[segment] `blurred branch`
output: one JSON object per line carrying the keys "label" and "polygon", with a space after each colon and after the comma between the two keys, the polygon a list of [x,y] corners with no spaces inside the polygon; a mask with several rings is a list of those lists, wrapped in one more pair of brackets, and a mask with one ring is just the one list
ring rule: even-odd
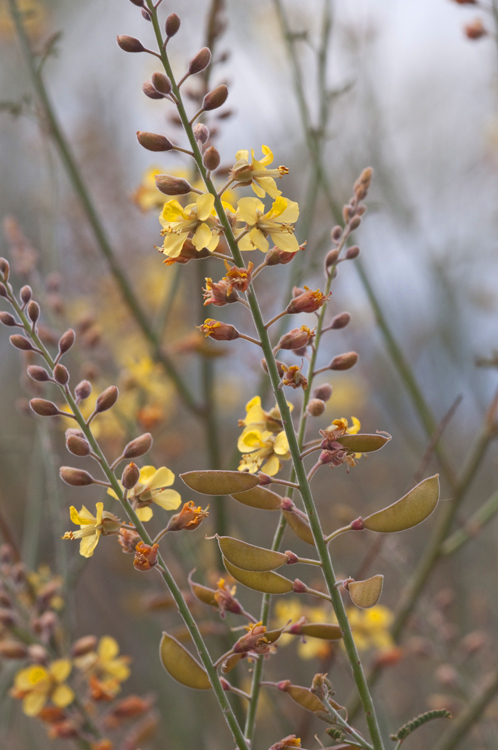
{"label": "blurred branch", "polygon": [[456,531],[443,542],[441,549],[441,555],[446,556],[452,555],[458,550],[468,541],[475,538],[486,524],[498,513],[498,490],[465,522],[464,526]]}

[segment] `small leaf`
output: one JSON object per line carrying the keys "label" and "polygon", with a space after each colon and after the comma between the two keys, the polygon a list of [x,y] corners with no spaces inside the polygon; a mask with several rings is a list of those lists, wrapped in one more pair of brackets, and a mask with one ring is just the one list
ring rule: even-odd
{"label": "small leaf", "polygon": [[350,595],[352,601],[358,608],[369,608],[375,605],[379,600],[382,592],[384,577],[383,575],[376,575],[364,581],[355,581],[348,584],[347,589]]}
{"label": "small leaf", "polygon": [[284,690],[294,701],[307,710],[312,712],[323,711],[325,707],[318,697],[307,688],[295,685],[290,685]]}
{"label": "small leaf", "polygon": [[387,434],[362,434],[350,435],[346,434],[335,439],[348,450],[354,453],[365,453],[377,451],[384,447],[391,439],[391,436]]}
{"label": "small leaf", "polygon": [[283,594],[293,592],[293,583],[288,579],[276,573],[270,571],[264,572],[256,572],[243,570],[233,565],[224,558],[223,562],[228,573],[240,583],[251,589],[264,593],[273,594]]}
{"label": "small leaf", "polygon": [[305,636],[317,638],[325,640],[337,640],[343,637],[339,625],[327,623],[305,623],[300,625],[299,634]]}
{"label": "small leaf", "polygon": [[283,514],[289,526],[300,539],[306,543],[315,546],[313,536],[310,525],[306,520],[296,513],[292,511],[285,511],[284,509]]}
{"label": "small leaf", "polygon": [[232,497],[239,502],[245,505],[256,508],[273,511],[280,510],[280,506],[282,499],[280,495],[262,486],[256,486],[253,488],[244,492],[232,494]]}
{"label": "small leaf", "polygon": [[439,485],[438,474],[422,481],[403,497],[391,505],[363,519],[364,528],[383,533],[389,533],[403,531],[417,525],[423,521],[435,510],[439,497]]}
{"label": "small leaf", "polygon": [[185,686],[194,689],[203,690],[210,689],[211,685],[207,673],[195,658],[185,649],[183,645],[170,635],[164,632],[160,644],[160,659],[165,669],[173,679]]}
{"label": "small leaf", "polygon": [[241,569],[248,571],[269,571],[280,567],[288,563],[288,558],[285,554],[252,545],[230,537],[217,536],[218,543],[223,556],[231,563]]}
{"label": "small leaf", "polygon": [[214,495],[229,495],[249,490],[259,484],[259,479],[256,475],[235,471],[224,471],[207,470],[203,471],[191,471],[180,475],[185,484],[190,488],[201,494]]}

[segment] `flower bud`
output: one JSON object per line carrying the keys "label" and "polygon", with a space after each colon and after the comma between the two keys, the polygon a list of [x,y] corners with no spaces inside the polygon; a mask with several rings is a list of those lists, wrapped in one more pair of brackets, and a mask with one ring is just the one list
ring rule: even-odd
{"label": "flower bud", "polygon": [[233,325],[211,319],[206,319],[202,325],[197,328],[208,337],[210,337],[217,341],[229,341],[237,338],[241,335]]}
{"label": "flower bud", "polygon": [[88,472],[71,467],[61,467],[59,471],[60,478],[68,485],[77,487],[88,486],[94,484],[94,479]]}
{"label": "flower bud", "polygon": [[57,364],[55,367],[53,372],[54,378],[59,385],[66,385],[69,381],[70,376],[68,371],[66,367],[61,364]]}
{"label": "flower bud", "polygon": [[180,27],[181,23],[180,19],[178,15],[172,12],[167,18],[165,24],[165,30],[167,38],[173,37],[178,31]]}
{"label": "flower bud", "polygon": [[309,313],[314,312],[320,308],[328,299],[329,295],[325,296],[319,290],[313,291],[306,288],[303,291],[293,298],[286,309],[287,314],[295,314],[305,312]]}
{"label": "flower bud", "polygon": [[92,390],[92,386],[88,380],[84,380],[76,385],[74,392],[76,398],[78,402],[84,400],[90,396]]}
{"label": "flower bud", "polygon": [[330,370],[346,370],[351,369],[357,362],[360,356],[355,352],[348,352],[343,354],[342,354],[335,357],[330,364]]}
{"label": "flower bud", "polygon": [[147,9],[143,7],[141,11],[142,16],[144,19],[145,20],[151,22],[152,20],[150,13]]}
{"label": "flower bud", "polygon": [[24,305],[28,304],[30,301],[32,297],[32,290],[30,286],[26,285],[21,288],[20,293],[20,298]]}
{"label": "flower bud", "polygon": [[7,627],[11,627],[17,624],[17,616],[13,610],[4,608],[0,608],[0,624]]}
{"label": "flower bud", "polygon": [[343,231],[341,226],[339,225],[335,225],[331,231],[331,238],[333,242],[337,242],[340,240]]}
{"label": "flower bud", "polygon": [[16,334],[9,337],[10,342],[14,347],[19,349],[23,351],[32,351],[34,347],[32,345],[26,337]]}
{"label": "flower bud", "polygon": [[122,50],[126,52],[133,53],[143,52],[144,48],[141,42],[137,39],[133,37],[126,35],[117,35],[117,41],[118,45]]}
{"label": "flower bud", "polygon": [[296,328],[283,335],[277,345],[279,349],[290,350],[298,350],[309,345],[312,341],[315,335],[314,331],[310,330],[307,326],[301,326],[301,328]]}
{"label": "flower bud", "polygon": [[467,37],[472,40],[477,40],[488,34],[488,32],[485,27],[480,18],[476,18],[470,23],[464,26],[464,32]]}
{"label": "flower bud", "polygon": [[95,407],[95,413],[101,413],[106,411],[113,407],[116,402],[118,398],[119,394],[118,388],[115,386],[110,386],[103,391],[97,399]]}
{"label": "flower bud", "polygon": [[45,417],[50,417],[59,415],[59,410],[55,403],[49,401],[44,399],[38,398],[34,398],[29,402],[31,408],[37,415]]}
{"label": "flower bud", "polygon": [[29,319],[34,323],[36,323],[40,315],[40,307],[36,301],[31,300],[28,305],[27,311]]}
{"label": "flower bud", "polygon": [[300,580],[296,578],[293,584],[293,592],[298,594],[302,594],[307,593],[308,589],[308,587]]}
{"label": "flower bud", "polygon": [[163,95],[159,93],[149,81],[145,81],[142,85],[142,89],[144,94],[149,98],[158,100],[163,98]]}
{"label": "flower bud", "polygon": [[350,231],[355,231],[360,226],[361,222],[362,221],[360,216],[356,216],[351,219],[351,220],[349,224]]}
{"label": "flower bud", "polygon": [[92,635],[88,635],[80,638],[76,641],[74,643],[71,649],[71,655],[74,659],[85,655],[92,652],[96,651],[98,640],[96,636]]}
{"label": "flower bud", "polygon": [[362,530],[365,528],[363,520],[360,516],[352,522],[350,526],[352,531],[353,530]]}
{"label": "flower bud", "polygon": [[182,178],[173,177],[173,176],[165,174],[160,174],[155,176],[156,187],[163,193],[167,195],[186,195],[192,191],[192,188],[188,181]]}
{"label": "flower bud", "polygon": [[152,446],[153,440],[150,433],[146,433],[129,442],[124,449],[122,454],[124,458],[129,459],[140,457],[148,452]]}
{"label": "flower bud", "polygon": [[324,413],[325,407],[325,403],[321,400],[316,398],[312,398],[309,402],[307,406],[307,411],[310,416],[317,417]]}
{"label": "flower bud", "polygon": [[350,313],[344,312],[334,317],[329,327],[332,330],[338,330],[346,327],[350,323],[351,317]]}
{"label": "flower bud", "polygon": [[39,664],[43,664],[47,663],[48,659],[48,652],[44,647],[39,644],[33,644],[28,647],[28,651],[29,657],[31,661]]}
{"label": "flower bud", "polygon": [[199,73],[206,69],[210,63],[211,59],[211,52],[208,47],[203,47],[192,59],[189,63],[188,70],[188,75],[194,75]]}
{"label": "flower bud", "polygon": [[327,254],[325,260],[325,268],[328,273],[328,269],[336,264],[339,257],[340,253],[339,249],[331,249]]}
{"label": "flower bud", "polygon": [[201,123],[197,123],[193,128],[193,132],[197,142],[199,142],[202,146],[206,143],[209,138],[210,132],[208,128],[205,124]]}
{"label": "flower bud", "polygon": [[83,457],[88,456],[91,452],[91,447],[86,438],[74,435],[69,435],[66,440],[66,447],[70,453],[74,455]]}
{"label": "flower bud", "polygon": [[137,138],[141,146],[150,151],[157,152],[164,152],[173,149],[173,144],[166,137],[159,134],[152,133],[141,131],[137,131]]}
{"label": "flower bud", "polygon": [[315,387],[312,393],[312,398],[321,400],[327,402],[330,398],[332,394],[332,386],[327,383],[324,383],[316,387]]}
{"label": "flower bud", "polygon": [[359,256],[360,252],[360,248],[359,247],[355,245],[356,246],[351,246],[347,251],[345,257],[346,260],[351,260],[355,259]]}
{"label": "flower bud", "polygon": [[154,72],[151,77],[151,82],[156,91],[164,96],[168,96],[172,90],[172,85],[170,80],[164,73],[158,72]]}
{"label": "flower bud", "polygon": [[10,266],[8,262],[4,257],[0,258],[0,272],[3,276],[4,281],[8,281],[10,273]]}
{"label": "flower bud", "polygon": [[225,102],[228,96],[228,89],[225,84],[221,84],[221,85],[214,89],[212,91],[205,95],[202,105],[202,109],[205,111],[210,111],[218,108],[222,106]]}
{"label": "flower bud", "polygon": [[143,7],[143,0],[131,0],[132,3],[138,7]]}
{"label": "flower bud", "polygon": [[14,316],[7,312],[0,312],[0,323],[1,323],[6,326],[11,327],[18,325],[18,324]]}
{"label": "flower bud", "polygon": [[75,339],[75,333],[71,328],[62,335],[59,341],[59,351],[61,355],[65,354],[66,352],[70,350],[74,343]]}
{"label": "flower bud", "polygon": [[220,155],[218,151],[214,146],[210,146],[204,153],[203,158],[203,165],[210,171],[214,171],[219,167],[221,159]]}
{"label": "flower bud", "polygon": [[0,283],[0,296],[6,298],[8,295],[7,289],[5,285],[2,283]]}
{"label": "flower bud", "polygon": [[28,651],[27,647],[23,644],[16,641],[2,640],[0,643],[0,658],[9,659],[25,659],[28,655]]}
{"label": "flower bud", "polygon": [[140,476],[140,471],[135,463],[129,463],[125,468],[122,473],[121,482],[123,486],[127,491],[133,489],[139,480]]}

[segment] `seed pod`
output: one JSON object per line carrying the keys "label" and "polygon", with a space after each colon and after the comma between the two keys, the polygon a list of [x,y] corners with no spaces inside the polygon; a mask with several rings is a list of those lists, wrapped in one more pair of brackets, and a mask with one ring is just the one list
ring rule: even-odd
{"label": "seed pod", "polygon": [[284,499],[282,503],[282,511],[285,518],[290,527],[299,538],[306,543],[315,546],[313,536],[310,525],[306,518],[301,515],[297,512],[297,508],[289,509]]}
{"label": "seed pod", "polygon": [[95,407],[95,412],[100,413],[104,412],[108,410],[114,406],[118,398],[119,394],[118,388],[115,386],[110,386],[103,391],[97,399]]}
{"label": "seed pod", "polygon": [[188,582],[193,595],[203,603],[209,605],[213,607],[218,608],[218,603],[214,595],[215,591],[192,580],[191,576],[196,571],[194,570],[189,573],[188,578]]}
{"label": "seed pod", "polygon": [[330,329],[334,330],[338,330],[346,327],[350,323],[351,317],[350,312],[343,312],[334,317],[329,327]]}
{"label": "seed pod", "polygon": [[204,153],[203,158],[203,165],[210,171],[214,171],[219,167],[221,159],[220,155],[218,151],[214,146],[210,146]]}
{"label": "seed pod", "polygon": [[348,370],[355,366],[360,356],[355,352],[348,352],[336,356],[331,362],[329,366],[331,370],[340,371]]}
{"label": "seed pod", "polygon": [[15,334],[9,337],[10,343],[16,348],[22,351],[32,351],[34,348],[28,339],[23,336],[18,334]]}
{"label": "seed pod", "polygon": [[75,339],[75,333],[71,328],[62,335],[59,341],[59,351],[61,355],[65,354],[66,352],[70,350],[74,343]]}
{"label": "seed pod", "polygon": [[140,471],[138,467],[133,463],[129,463],[125,468],[122,473],[121,482],[123,486],[126,490],[130,490],[136,485],[139,480],[140,476]]}
{"label": "seed pod", "polygon": [[173,37],[178,31],[180,27],[181,23],[180,19],[178,15],[172,12],[167,18],[165,24],[165,30],[167,38]]}
{"label": "seed pod", "polygon": [[318,697],[307,688],[290,684],[290,681],[286,680],[279,683],[279,689],[288,694],[294,701],[307,710],[312,712],[323,711],[325,707]]}
{"label": "seed pod", "polygon": [[194,126],[193,130],[196,141],[203,145],[207,142],[209,138],[210,132],[207,126],[203,123],[198,123]]}
{"label": "seed pod", "polygon": [[156,90],[153,86],[149,81],[145,81],[142,85],[142,90],[144,94],[148,97],[152,99],[158,100],[163,98],[163,95],[156,91]]}
{"label": "seed pod", "polygon": [[77,384],[74,391],[76,399],[80,402],[80,401],[84,400],[90,396],[92,389],[91,382],[84,380]]}
{"label": "seed pod", "polygon": [[293,592],[293,583],[288,579],[272,571],[260,572],[247,571],[239,568],[223,558],[224,565],[228,573],[240,583],[249,588],[263,593],[274,594],[283,594]]}
{"label": "seed pod", "polygon": [[62,480],[68,485],[77,487],[88,486],[94,484],[94,479],[88,472],[71,467],[60,467],[59,473]]}
{"label": "seed pod", "polygon": [[164,73],[156,72],[151,75],[151,82],[156,91],[164,96],[168,96],[172,90],[172,85],[170,80]]}
{"label": "seed pod", "polygon": [[426,519],[435,510],[439,497],[439,483],[438,474],[422,481],[404,496],[393,504],[363,519],[364,528],[382,533],[390,533],[403,531],[417,525]]}
{"label": "seed pod", "polygon": [[164,632],[160,644],[160,658],[163,666],[170,676],[182,685],[194,689],[204,690],[212,688],[208,676],[205,670],[193,656],[185,649],[183,645],[170,635]]}
{"label": "seed pod", "polygon": [[281,496],[274,492],[266,488],[259,486],[253,488],[244,492],[232,493],[232,497],[239,502],[250,507],[273,511],[280,510]]}
{"label": "seed pod", "polygon": [[74,643],[71,649],[71,656],[74,658],[80,657],[92,652],[96,651],[98,640],[96,636],[92,635],[88,635],[80,638],[76,641]]}
{"label": "seed pod", "polygon": [[188,74],[193,75],[197,74],[201,72],[207,68],[211,61],[211,52],[208,47],[203,47],[192,59],[189,63],[188,68]]}
{"label": "seed pod", "polygon": [[332,392],[332,386],[327,383],[324,383],[316,387],[315,387],[312,393],[312,398],[319,399],[326,402],[331,398]]}
{"label": "seed pod", "polygon": [[157,174],[155,178],[156,187],[162,192],[167,195],[187,195],[192,191],[192,187],[188,181],[184,179],[165,174]]}
{"label": "seed pod", "polygon": [[230,495],[234,493],[240,493],[253,488],[257,486],[259,481],[258,477],[252,474],[244,473],[236,471],[204,470],[200,471],[192,471],[181,474],[180,476],[185,484],[190,488],[201,494],[212,495]]}
{"label": "seed pod", "polygon": [[30,407],[37,415],[45,417],[49,417],[58,416],[60,412],[58,408],[54,403],[47,400],[38,398],[30,399]]}
{"label": "seed pod", "polygon": [[117,41],[118,45],[122,50],[126,52],[133,53],[143,52],[144,48],[141,42],[137,39],[133,37],[126,35],[117,35]]}
{"label": "seed pod", "polygon": [[221,553],[227,561],[243,570],[250,571],[269,571],[280,567],[288,563],[288,558],[286,554],[252,545],[230,537],[215,535],[219,545]]}
{"label": "seed pod", "polygon": [[170,140],[159,134],[142,131],[137,131],[137,138],[141,146],[150,151],[155,152],[165,152],[173,149],[174,147]]}
{"label": "seed pod", "polygon": [[2,640],[0,643],[0,657],[6,659],[25,659],[28,655],[28,651],[27,647],[23,644],[13,640]]}
{"label": "seed pod", "polygon": [[83,457],[87,456],[91,453],[91,449],[90,445],[86,439],[78,436],[72,435],[68,435],[66,442],[66,447],[71,454]]}
{"label": "seed pod", "polygon": [[0,323],[8,327],[13,327],[17,325],[19,325],[14,317],[14,316],[7,312],[2,311],[1,313],[0,311]]}
{"label": "seed pod", "polygon": [[316,417],[320,416],[325,410],[325,405],[324,401],[316,398],[312,398],[309,402],[307,406],[307,411],[311,416]]}
{"label": "seed pod", "polygon": [[230,655],[223,663],[221,667],[221,671],[223,674],[227,674],[231,672],[237,665],[241,659],[245,658],[245,654],[241,653],[236,653]]}
{"label": "seed pod", "polygon": [[293,635],[301,635],[326,640],[337,640],[342,638],[342,632],[339,625],[328,623],[296,623],[295,625],[291,625],[287,632]]}
{"label": "seed pod", "polygon": [[340,436],[336,438],[336,442],[338,442],[342,445],[349,451],[355,453],[367,453],[376,451],[382,448],[391,440],[391,436],[387,434],[368,434],[346,435]]}
{"label": "seed pod", "polygon": [[53,372],[54,378],[58,384],[62,385],[66,385],[69,381],[70,376],[68,371],[66,367],[61,364],[57,364],[55,367]]}
{"label": "seed pod", "polygon": [[350,595],[352,601],[358,608],[369,608],[375,605],[379,600],[382,592],[384,577],[383,575],[376,575],[364,581],[354,581],[347,584],[346,587]]}
{"label": "seed pod", "polygon": [[40,314],[40,307],[36,301],[31,300],[28,305],[27,310],[28,316],[33,323],[36,323],[39,318]]}
{"label": "seed pod", "polygon": [[149,433],[145,433],[128,443],[124,449],[122,454],[124,459],[130,459],[140,457],[147,453],[151,449],[153,441],[152,435]]}
{"label": "seed pod", "polygon": [[224,84],[222,84],[204,96],[202,107],[203,111],[210,111],[220,107],[224,104],[228,96],[228,87]]}
{"label": "seed pod", "polygon": [[32,290],[30,286],[26,285],[21,288],[20,293],[20,298],[24,305],[28,304],[30,301],[32,297]]}

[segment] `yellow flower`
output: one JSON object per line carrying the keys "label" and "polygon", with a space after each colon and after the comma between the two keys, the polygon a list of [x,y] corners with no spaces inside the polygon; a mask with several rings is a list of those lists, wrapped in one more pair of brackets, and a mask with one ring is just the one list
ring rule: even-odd
{"label": "yellow flower", "polygon": [[[330,622],[331,618],[331,612],[324,607],[308,607],[304,605],[296,598],[279,599],[275,604],[275,621],[273,625],[276,628],[284,627],[290,620],[295,623],[302,618],[306,618],[307,622]],[[322,659],[327,657],[330,653],[330,646],[329,642],[324,640],[307,636],[306,639],[298,638],[297,652],[299,657],[304,660],[309,660],[315,658]],[[296,641],[296,636],[288,633],[283,633],[279,640],[279,644],[283,646]]]}
{"label": "yellow flower", "polygon": [[[140,471],[139,482],[128,494],[128,499],[132,502],[140,521],[145,522],[150,520],[154,513],[150,506],[153,502],[165,510],[176,510],[181,503],[181,496],[176,490],[168,489],[174,482],[175,476],[171,470],[166,467],[156,468],[152,466],[143,466]],[[107,493],[118,500],[116,493],[109,487]]]}
{"label": "yellow flower", "polygon": [[[48,16],[47,11],[39,0],[18,0],[17,5],[22,19],[23,25],[29,37],[34,40],[40,37],[46,32]],[[16,36],[15,26],[10,13],[7,0],[3,0],[0,4],[0,39],[14,39]]]}
{"label": "yellow flower", "polygon": [[246,183],[251,182],[251,187],[258,197],[263,198],[267,192],[274,199],[278,197],[282,193],[276,188],[275,177],[279,178],[287,174],[289,170],[284,166],[280,166],[275,169],[267,169],[267,166],[273,162],[273,154],[267,146],[263,145],[262,150],[264,157],[259,161],[254,158],[254,150],[251,148],[251,161],[249,164],[249,155],[247,150],[239,150],[236,154],[236,162],[230,173],[230,177],[241,183]]}
{"label": "yellow flower", "polygon": [[117,518],[112,514],[103,510],[103,503],[99,501],[96,505],[96,514],[95,518],[83,505],[79,513],[73,505],[70,509],[70,515],[71,521],[75,524],[80,525],[80,531],[69,531],[64,534],[62,539],[81,539],[80,546],[80,554],[84,557],[88,558],[92,556],[95,549],[102,534],[112,534],[118,533],[121,524]]}
{"label": "yellow flower", "polygon": [[385,650],[390,648],[395,644],[389,631],[389,629],[393,621],[393,614],[390,609],[382,605],[377,605],[368,609],[349,608],[347,612],[350,624],[353,631],[353,636],[358,650],[365,651],[370,649]]}
{"label": "yellow flower", "polygon": [[118,656],[119,652],[119,646],[115,639],[109,636],[103,636],[99,641],[96,651],[90,652],[74,660],[75,666],[86,674],[87,678],[97,678],[98,681],[103,684],[104,688],[114,694],[120,691],[119,683],[128,679],[130,675],[130,670],[129,666],[130,657],[126,656]]}
{"label": "yellow flower", "polygon": [[63,708],[73,702],[75,696],[73,691],[68,685],[64,684],[71,671],[71,661],[63,659],[52,662],[48,667],[33,665],[18,672],[14,681],[14,686],[11,694],[15,698],[23,700],[23,712],[29,716],[37,716],[50,699],[56,707]]}
{"label": "yellow flower", "polygon": [[286,436],[284,431],[277,434],[266,431],[261,432],[259,429],[250,429],[243,432],[238,441],[238,450],[244,454],[238,467],[239,471],[247,471],[250,473],[255,473],[261,469],[267,474],[271,476],[275,475],[281,468],[280,460],[290,460],[290,455],[289,448]]}
{"label": "yellow flower", "polygon": [[[261,405],[261,398],[255,395],[246,405],[246,418],[238,422],[239,427],[245,426],[246,430],[256,428],[263,431],[266,430],[272,432],[281,432],[283,425],[279,409],[276,405],[269,411],[265,411]],[[293,404],[287,403],[292,412]]]}
{"label": "yellow flower", "polygon": [[221,231],[221,226],[214,210],[214,196],[209,193],[196,196],[196,202],[190,204],[183,208],[179,202],[174,199],[165,203],[160,218],[160,222],[163,228],[161,234],[165,237],[162,251],[165,255],[174,258],[179,256],[187,237],[192,234],[192,243],[197,250],[207,248],[210,252],[214,251],[218,244]]}
{"label": "yellow flower", "polygon": [[298,204],[283,197],[277,197],[269,211],[265,213],[264,204],[256,198],[241,198],[238,202],[238,207],[236,215],[239,221],[245,222],[249,231],[247,235],[243,236],[239,242],[240,251],[248,251],[257,248],[263,252],[267,252],[269,248],[268,235],[279,249],[285,252],[294,253],[299,250],[299,244],[294,234],[294,225],[299,215],[299,208]]}

